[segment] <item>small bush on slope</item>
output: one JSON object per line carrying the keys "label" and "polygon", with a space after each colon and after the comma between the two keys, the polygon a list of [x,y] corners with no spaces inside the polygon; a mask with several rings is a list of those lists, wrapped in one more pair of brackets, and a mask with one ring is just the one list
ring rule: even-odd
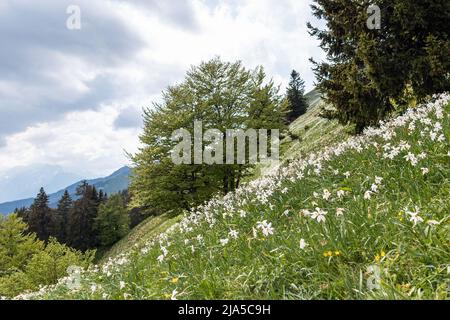
{"label": "small bush on slope", "polygon": [[[326,299],[419,298],[446,299],[448,280],[447,267],[450,260],[450,208],[449,95],[436,97],[434,102],[409,111],[405,115],[381,124],[378,129],[368,128],[364,134],[321,152],[293,162],[260,179],[250,183],[224,198],[216,198],[196,210],[165,233],[150,241],[140,248],[110,260],[101,266],[93,267],[82,275],[82,287],[71,291],[61,284],[43,289],[38,293],[17,298],[136,299],[219,299],[304,299],[321,298]],[[380,290],[369,290],[365,282],[371,277],[370,268],[380,271]]]}

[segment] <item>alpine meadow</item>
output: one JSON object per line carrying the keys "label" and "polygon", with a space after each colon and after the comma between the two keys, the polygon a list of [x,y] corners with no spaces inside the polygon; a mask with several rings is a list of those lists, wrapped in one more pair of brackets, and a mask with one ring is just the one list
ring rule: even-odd
{"label": "alpine meadow", "polygon": [[[179,2],[103,0],[58,1],[43,0],[39,10],[30,0],[7,1],[0,8],[0,34],[6,39],[5,56],[0,52],[0,198],[6,201],[0,204],[0,300],[65,300],[187,300],[174,314],[213,317],[215,308],[196,309],[188,301],[243,301],[229,308],[229,317],[270,313],[270,306],[245,301],[354,300],[450,300],[450,2],[443,0],[346,0],[216,1],[188,0]],[[22,25],[21,17],[32,17]]]}

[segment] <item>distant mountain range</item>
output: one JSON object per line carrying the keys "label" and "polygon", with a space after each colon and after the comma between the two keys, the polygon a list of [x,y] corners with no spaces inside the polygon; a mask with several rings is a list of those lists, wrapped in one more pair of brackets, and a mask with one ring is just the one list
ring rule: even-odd
{"label": "distant mountain range", "polygon": [[[131,169],[125,166],[107,177],[94,179],[90,180],[86,180],[89,184],[95,186],[98,190],[102,190],[109,195],[119,192],[128,188],[131,174]],[[0,203],[0,214],[7,214],[13,212],[16,208],[29,207],[33,202],[34,198],[28,198],[10,202]],[[49,207],[55,208],[59,200],[66,189],[72,197],[75,198],[76,189],[83,180],[79,181],[54,193],[49,194]],[[35,191],[36,195],[38,193],[40,186]]]}

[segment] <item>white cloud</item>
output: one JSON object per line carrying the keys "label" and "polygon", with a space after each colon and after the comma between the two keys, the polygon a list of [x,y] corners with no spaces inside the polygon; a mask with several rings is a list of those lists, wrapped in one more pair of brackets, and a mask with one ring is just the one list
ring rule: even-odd
{"label": "white cloud", "polygon": [[[267,73],[285,89],[291,69],[296,68],[305,79],[308,89],[312,89],[314,78],[308,58],[322,59],[323,55],[316,41],[307,34],[306,22],[312,19],[309,6],[312,1],[285,0],[251,0],[241,1],[201,0],[165,2],[136,0],[132,1],[110,0],[79,1],[82,12],[82,33],[67,34],[67,30],[54,31],[60,20],[64,26],[65,11],[60,1],[44,0],[37,10],[32,10],[35,2],[25,0],[8,1],[0,8],[0,19],[14,31],[0,27],[0,35],[6,35],[7,48],[16,59],[0,54],[3,66],[0,75],[0,128],[0,165],[0,171],[16,166],[37,163],[57,164],[72,172],[82,175],[96,176],[110,173],[127,162],[123,149],[131,152],[136,151],[141,128],[140,109],[159,99],[159,93],[169,85],[181,80],[189,67],[218,55],[227,60],[241,59],[247,67],[264,66]],[[11,20],[19,15],[13,10],[23,10],[28,5],[27,14],[43,15],[30,18],[28,27]],[[61,10],[62,18],[55,17]],[[40,35],[38,25],[43,26]],[[54,37],[45,36],[45,31]]]}
{"label": "white cloud", "polygon": [[135,152],[138,146],[138,140],[139,128],[115,129],[114,122],[121,109],[115,106],[103,106],[97,111],[84,111],[69,113],[62,120],[55,122],[43,123],[27,129],[23,132],[7,137],[6,146],[0,154],[0,163],[5,164],[10,163],[14,166],[25,166],[37,163],[49,163],[61,166],[70,172],[76,172],[88,177],[105,175],[128,163],[124,151]]}

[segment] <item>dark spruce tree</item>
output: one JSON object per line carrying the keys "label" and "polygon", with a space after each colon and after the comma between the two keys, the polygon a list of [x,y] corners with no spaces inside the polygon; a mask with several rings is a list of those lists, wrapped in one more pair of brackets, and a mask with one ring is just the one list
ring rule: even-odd
{"label": "dark spruce tree", "polygon": [[287,123],[291,123],[297,119],[300,116],[306,113],[307,109],[307,102],[304,95],[305,93],[305,83],[296,70],[293,70],[291,74],[289,85],[286,95],[289,106],[289,111],[286,118]]}
{"label": "dark spruce tree", "polygon": [[108,198],[107,193],[106,193],[102,190],[101,189],[98,193],[98,199],[100,203],[102,203],[108,200]]}
{"label": "dark spruce tree", "polygon": [[76,195],[78,199],[74,202],[74,206],[69,215],[68,222],[68,226],[67,243],[72,247],[84,251],[88,249],[96,247],[98,244],[98,238],[95,229],[95,222],[98,212],[99,201],[98,194],[95,187],[90,185],[85,180],[77,188]]}
{"label": "dark spruce tree", "polygon": [[[393,111],[400,112],[411,102],[419,102],[431,94],[442,92],[450,89],[450,58],[449,27],[450,23],[450,2],[446,0],[411,1],[407,0],[367,0],[359,1],[337,0],[316,0],[312,8],[315,16],[326,21],[326,30],[321,30],[308,24],[311,34],[317,37],[327,55],[327,62],[316,63],[315,70],[318,82],[318,90],[325,94],[324,98],[337,109],[329,115],[344,124],[354,124],[357,132],[362,131],[366,126],[375,124]],[[381,10],[381,22],[379,28],[369,28],[368,23],[375,12],[367,9],[372,5],[377,5]]]}
{"label": "dark spruce tree", "polygon": [[66,189],[58,203],[57,208],[53,216],[53,220],[52,227],[53,225],[52,235],[57,238],[60,243],[67,243],[68,220],[72,209],[73,211],[73,201]]}
{"label": "dark spruce tree", "polygon": [[36,233],[39,239],[47,242],[51,234],[51,229],[52,211],[48,205],[48,197],[45,192],[44,188],[41,188],[30,209],[28,217],[27,222],[29,226],[29,231]]}

